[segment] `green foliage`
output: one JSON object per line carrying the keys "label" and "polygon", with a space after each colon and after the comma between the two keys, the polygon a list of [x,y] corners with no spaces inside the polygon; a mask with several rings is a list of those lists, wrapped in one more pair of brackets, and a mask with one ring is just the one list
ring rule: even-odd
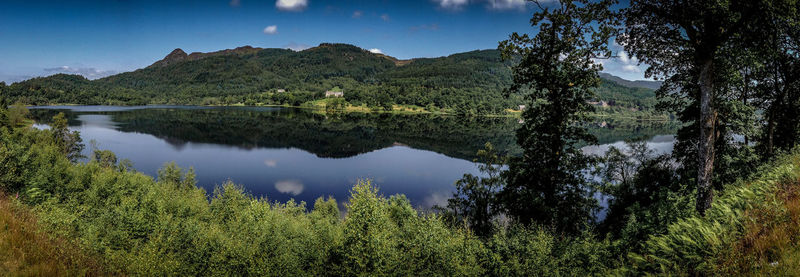
{"label": "green foliage", "polygon": [[[173,163],[162,168],[157,179],[130,170],[121,161],[113,167],[113,153],[95,151],[95,158],[86,163],[71,163],[56,141],[55,130],[38,130],[30,128],[0,128],[0,159],[2,188],[5,192],[20,193],[20,199],[32,207],[44,231],[53,236],[79,241],[81,249],[91,256],[102,257],[101,267],[117,274],[146,275],[320,275],[551,276],[664,273],[677,275],[716,272],[719,254],[729,251],[733,241],[741,237],[746,211],[757,201],[771,201],[779,183],[794,184],[800,179],[800,151],[759,170],[762,174],[753,182],[732,184],[705,218],[693,216],[678,219],[659,235],[657,221],[675,215],[655,204],[646,205],[647,199],[636,198],[636,204],[611,204],[643,208],[626,209],[622,238],[647,239],[639,251],[629,251],[629,242],[609,238],[599,241],[590,229],[571,236],[554,235],[550,229],[533,226],[499,225],[494,234],[485,238],[475,237],[469,229],[452,226],[439,215],[418,212],[403,195],[383,197],[369,181],[361,181],[354,186],[343,217],[336,200],[319,198],[309,212],[304,203],[276,203],[250,196],[242,187],[229,182],[221,185],[210,196],[194,185],[193,171],[181,169]],[[657,186],[643,180],[659,180],[662,169],[654,167],[653,171],[639,170],[630,189],[617,188],[623,196],[642,188],[649,190]],[[671,205],[682,203],[658,192],[652,198]],[[621,152],[616,161],[627,166]]]}
{"label": "green foliage", "polygon": [[158,182],[169,184],[173,185],[177,187],[190,188],[194,188],[196,184],[194,169],[192,168],[185,172],[173,162],[165,164],[162,168],[158,170]]}
{"label": "green foliage", "polygon": [[[696,182],[697,210],[702,213],[711,207],[714,189],[734,180],[732,176],[743,177],[754,170],[753,161],[758,159],[748,142],[750,138],[756,137],[758,105],[772,106],[771,114],[767,114],[767,135],[762,136],[765,152],[771,154],[776,124],[781,124],[788,130],[779,135],[795,136],[797,125],[794,120],[778,116],[778,112],[791,114],[797,98],[783,86],[797,83],[798,77],[791,65],[797,63],[797,23],[800,18],[796,0],[743,1],[703,1],[681,4],[666,0],[637,0],[624,10],[625,23],[624,36],[618,37],[628,52],[649,66],[645,75],[665,79],[665,83],[657,92],[663,108],[675,112],[686,125],[678,134],[678,142],[675,147],[675,156],[683,165],[681,177],[687,182]],[[744,143],[735,143],[734,134],[744,136]],[[792,147],[795,142],[782,142],[783,147]]]}
{"label": "green foliage", "polygon": [[782,157],[775,162],[762,167],[754,181],[734,184],[721,195],[714,206],[707,213],[705,217],[696,215],[682,219],[670,225],[665,234],[651,237],[646,243],[641,254],[631,254],[632,262],[631,269],[641,272],[647,272],[672,275],[680,273],[694,275],[712,272],[717,263],[715,258],[743,234],[744,226],[749,220],[746,211],[750,209],[757,203],[776,201],[774,197],[783,185],[795,186],[800,178],[800,164],[797,158],[800,152],[794,151],[791,155]]}
{"label": "green foliage", "polygon": [[479,170],[484,176],[479,177],[471,174],[466,174],[456,182],[456,191],[449,200],[444,214],[455,224],[462,222],[468,223],[469,228],[479,236],[486,237],[492,233],[495,219],[503,211],[498,195],[505,185],[501,174],[508,158],[499,156],[491,143],[487,142],[484,150],[479,150],[477,154],[478,158],[473,161],[478,163]]}
{"label": "green foliage", "polygon": [[609,10],[614,1],[572,1],[562,0],[551,9],[544,9],[534,14],[531,23],[539,32],[532,38],[527,35],[512,34],[510,39],[500,43],[507,58],[519,58],[519,62],[513,67],[514,73],[511,91],[517,93],[527,93],[528,104],[522,115],[524,122],[517,132],[517,143],[523,150],[522,156],[512,158],[506,175],[507,183],[502,193],[502,203],[509,216],[525,225],[535,223],[553,227],[559,232],[576,233],[589,221],[596,204],[583,171],[595,162],[580,150],[578,143],[595,143],[596,139],[582,126],[592,108],[587,102],[593,97],[593,89],[600,84],[598,73],[603,67],[594,63],[591,59],[609,56],[608,42],[614,34],[615,14]]}
{"label": "green foliage", "polygon": [[[9,98],[31,104],[60,103],[91,104],[123,104],[127,105],[162,104],[225,105],[237,104],[260,105],[286,105],[299,106],[304,103],[324,98],[324,92],[332,87],[344,88],[346,101],[358,105],[379,106],[385,109],[393,104],[424,106],[430,105],[447,109],[470,110],[476,113],[503,113],[505,109],[513,107],[520,101],[519,97],[505,98],[502,92],[510,79],[509,71],[496,50],[477,51],[440,58],[414,60],[399,67],[391,57],[376,55],[357,47],[343,44],[322,44],[317,47],[298,52],[284,49],[265,49],[250,51],[220,53],[163,64],[158,63],[146,68],[91,81],[79,76],[60,74],[13,84],[8,90]],[[287,89],[285,93],[271,93],[278,89]]]}
{"label": "green foliage", "polygon": [[6,110],[4,114],[8,121],[8,126],[13,127],[21,127],[29,124],[28,117],[30,112],[25,105],[20,102],[16,102],[15,104],[11,106],[8,110]]}
{"label": "green foliage", "polygon": [[348,103],[342,98],[338,98],[327,99],[327,101],[325,101],[325,112],[329,114],[334,114],[338,113],[343,112],[346,107]]}
{"label": "green foliage", "polygon": [[53,129],[54,140],[64,153],[68,159],[74,162],[85,157],[81,154],[84,147],[78,131],[74,131],[70,132],[68,128],[67,121],[63,113],[58,113],[53,119],[51,125],[52,131]]}
{"label": "green foliage", "polygon": [[25,185],[25,181],[27,170],[30,166],[31,162],[28,150],[23,144],[13,143],[11,135],[9,130],[5,128],[0,128],[2,135],[0,139],[0,189],[7,192],[17,192]]}
{"label": "green foliage", "polygon": [[[414,59],[409,61],[398,61],[386,56],[373,54],[354,46],[341,44],[323,44],[318,47],[299,52],[283,49],[256,49],[205,54],[192,58],[156,64],[146,68],[91,81],[77,75],[58,74],[47,77],[35,78],[10,85],[3,94],[11,100],[35,105],[52,104],[96,104],[119,105],[170,104],[195,105],[284,105],[299,106],[324,98],[324,92],[332,87],[345,89],[345,101],[356,106],[364,105],[391,111],[394,104],[427,107],[429,111],[442,110],[465,115],[490,114],[502,114],[525,101],[520,94],[504,95],[503,91],[511,84],[512,78],[509,63],[503,62],[499,50],[484,50],[455,54],[446,57]],[[611,103],[610,110],[647,109],[653,101],[652,90],[632,89],[605,79],[596,99]],[[278,88],[288,92],[277,93]]]}
{"label": "green foliage", "polygon": [[101,166],[106,167],[111,167],[116,165],[117,163],[117,158],[115,154],[109,150],[94,150],[92,158],[93,160],[98,162]]}
{"label": "green foliage", "polygon": [[607,242],[595,240],[590,232],[584,232],[574,237],[565,239],[552,236],[550,232],[542,229],[512,226],[500,230],[487,242],[490,252],[490,266],[489,271],[491,276],[582,276],[605,275],[614,265],[608,262],[613,259],[608,250]]}
{"label": "green foliage", "polygon": [[643,242],[647,240],[649,236],[662,234],[668,226],[677,220],[691,215],[692,197],[693,191],[678,182],[675,172],[675,162],[668,154],[656,155],[649,149],[644,141],[628,141],[626,150],[610,147],[594,173],[602,179],[600,190],[609,196],[606,217],[598,226],[599,233],[604,234],[617,242],[617,250],[624,252],[636,252],[640,250]]}
{"label": "green foliage", "polygon": [[[108,165],[112,159],[103,157],[111,155],[101,151],[95,152],[102,157],[84,164],[71,163],[54,141],[53,130],[16,129],[0,133],[1,144],[14,155],[3,156],[12,170],[2,170],[2,176],[22,177],[2,188],[19,190],[22,199],[34,208],[40,220],[52,235],[80,240],[83,250],[104,258],[104,267],[121,274],[163,275],[167,274],[192,275],[361,275],[382,274],[399,276],[418,275],[456,275],[476,276],[489,274],[513,267],[502,260],[493,260],[487,243],[480,240],[464,229],[449,227],[439,215],[419,213],[404,196],[382,197],[369,181],[361,181],[354,187],[343,219],[334,199],[318,199],[310,213],[302,202],[273,203],[250,196],[238,185],[226,183],[215,189],[209,200],[205,191],[194,186],[192,174],[170,163],[160,170],[157,180],[143,174]],[[517,237],[497,237],[493,243],[504,243]],[[557,240],[542,232],[542,240]],[[528,264],[525,257],[517,257],[516,262]]]}

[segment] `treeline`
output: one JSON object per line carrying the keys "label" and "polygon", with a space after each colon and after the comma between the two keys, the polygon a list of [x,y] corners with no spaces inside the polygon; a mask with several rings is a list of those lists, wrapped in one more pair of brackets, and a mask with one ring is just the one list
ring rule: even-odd
{"label": "treeline", "polygon": [[[388,147],[396,143],[407,145],[413,148],[431,151],[466,160],[475,159],[477,151],[483,149],[485,142],[491,142],[500,154],[514,156],[521,155],[514,133],[520,125],[517,118],[503,117],[465,117],[440,115],[400,114],[374,114],[356,113],[326,114],[303,109],[257,108],[230,108],[181,109],[165,108],[134,109],[107,113],[91,113],[107,115],[117,122],[119,131],[148,134],[164,139],[169,143],[177,146],[187,143],[211,143],[228,145],[248,149],[264,147],[273,148],[296,148],[304,150],[320,157],[350,157]],[[607,118],[586,124],[590,132],[596,136],[600,144],[612,143],[631,137],[651,137],[658,135],[674,134],[681,125],[675,121],[662,121],[646,122],[613,118]],[[64,112],[71,126],[80,125],[79,113],[66,109],[31,109],[31,118],[42,124],[49,124],[53,116],[60,112]]]}
{"label": "treeline", "polygon": [[[373,54],[354,46],[342,44],[323,44],[318,47],[299,52],[283,49],[264,49],[257,51],[232,52],[222,55],[214,55],[200,59],[180,60],[164,65],[157,63],[149,67],[92,81],[77,75],[60,74],[32,79],[10,85],[4,94],[8,99],[32,105],[65,104],[141,105],[150,104],[209,105],[287,105],[298,106],[324,98],[324,92],[338,86],[344,90],[344,98],[348,105],[363,106],[380,110],[391,110],[393,105],[417,106],[433,112],[443,111],[462,114],[499,114],[525,103],[523,97],[517,93],[506,94],[503,90],[511,84],[510,63],[503,61],[498,50],[484,50],[455,54],[447,57],[416,59],[397,65],[398,61],[386,56]],[[624,87],[611,81],[605,81],[596,98],[622,110],[637,109],[651,109],[654,95],[651,90]]]}

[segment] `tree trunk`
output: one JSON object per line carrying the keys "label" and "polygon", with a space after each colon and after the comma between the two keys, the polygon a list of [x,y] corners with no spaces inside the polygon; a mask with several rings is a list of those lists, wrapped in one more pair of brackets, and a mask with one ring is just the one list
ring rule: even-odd
{"label": "tree trunk", "polygon": [[766,148],[767,152],[767,155],[771,157],[773,155],[774,141],[775,121],[774,123],[775,113],[771,112],[768,118],[767,137],[767,144]]}
{"label": "tree trunk", "polygon": [[715,152],[714,150],[716,111],[713,106],[714,83],[714,69],[713,60],[707,59],[701,63],[701,69],[699,77],[700,93],[700,134],[698,144],[698,157],[699,161],[698,168],[696,209],[701,215],[705,216],[705,211],[710,208],[713,200],[713,189],[711,185],[713,176]]}
{"label": "tree trunk", "polygon": [[778,67],[776,64],[773,80],[773,89],[775,94],[777,95],[776,98],[771,105],[769,109],[770,111],[768,115],[768,131],[767,152],[768,156],[772,157],[775,146],[774,143],[774,135],[776,128],[776,119],[778,116],[778,112],[782,107],[785,94],[785,90],[780,90],[778,83],[779,83],[780,77],[778,71]]}

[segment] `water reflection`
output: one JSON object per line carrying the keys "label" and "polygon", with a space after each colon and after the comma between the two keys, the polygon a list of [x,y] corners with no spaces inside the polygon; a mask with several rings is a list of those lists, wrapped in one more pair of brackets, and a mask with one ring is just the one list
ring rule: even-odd
{"label": "water reflection", "polygon": [[280,192],[285,194],[289,194],[295,196],[296,196],[302,193],[304,189],[304,185],[298,180],[280,180],[275,183],[275,189]]}
{"label": "water reflection", "polygon": [[[519,124],[515,118],[464,118],[426,115],[354,114],[330,116],[298,109],[270,108],[221,108],[161,106],[155,107],[122,107],[78,106],[74,107],[48,107],[32,109],[31,114],[38,122],[47,124],[57,112],[64,111],[72,129],[80,131],[85,142],[94,140],[99,148],[113,151],[121,158],[130,159],[137,170],[153,176],[164,163],[174,161],[182,167],[193,166],[197,173],[198,185],[210,190],[229,179],[244,186],[250,193],[279,201],[295,200],[310,202],[321,196],[332,196],[341,201],[346,200],[350,188],[358,179],[369,178],[379,185],[385,195],[403,193],[416,205],[426,207],[445,204],[454,188],[453,183],[465,173],[478,174],[476,165],[471,161],[488,140],[502,153],[516,155],[520,153],[514,133]],[[621,140],[633,137],[649,137],[651,145],[665,151],[671,149],[671,135],[678,126],[672,123],[642,123],[607,120],[605,126],[591,129],[603,145],[586,147],[584,151],[601,154],[611,145],[622,146]]]}
{"label": "water reflection", "polygon": [[275,160],[268,159],[264,161],[264,164],[268,167],[276,167],[277,165],[277,161]]}
{"label": "water reflection", "polygon": [[[647,140],[647,144],[648,148],[653,150],[654,154],[658,154],[671,153],[673,149],[675,139],[674,135],[657,135]],[[625,141],[618,141],[616,142],[592,146],[588,146],[581,148],[585,154],[601,155],[600,156],[604,155],[607,150],[612,146],[625,151],[629,150],[629,148]]]}

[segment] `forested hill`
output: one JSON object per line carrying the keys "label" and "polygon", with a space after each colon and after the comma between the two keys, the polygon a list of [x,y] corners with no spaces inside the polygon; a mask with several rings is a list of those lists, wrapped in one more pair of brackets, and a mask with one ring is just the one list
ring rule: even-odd
{"label": "forested hill", "polygon": [[[511,84],[511,72],[508,63],[502,61],[498,50],[480,50],[450,55],[446,57],[400,60],[381,54],[375,54],[353,45],[325,43],[313,48],[298,52],[286,49],[262,49],[248,46],[208,53],[187,53],[180,49],[174,50],[164,58],[145,68],[91,81],[77,75],[59,74],[16,83],[4,89],[3,94],[12,100],[36,105],[45,104],[109,104],[118,105],[173,104],[213,105],[228,104],[262,105],[273,104],[304,105],[323,99],[325,91],[337,87],[343,89],[345,101],[350,105],[389,110],[394,105],[418,106],[431,110],[445,110],[458,113],[499,113],[524,103],[522,97],[515,95],[504,96],[503,90]],[[598,92],[598,98],[609,106],[636,110],[650,108],[654,102],[652,90],[605,80]]]}

